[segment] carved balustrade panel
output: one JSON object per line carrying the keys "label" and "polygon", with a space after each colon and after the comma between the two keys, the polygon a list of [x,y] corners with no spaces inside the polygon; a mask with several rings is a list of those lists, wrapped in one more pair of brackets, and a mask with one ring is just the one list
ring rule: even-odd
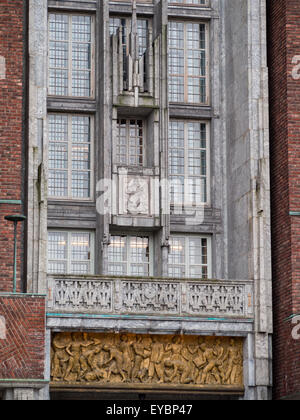
{"label": "carved balustrade panel", "polygon": [[57,333],[52,335],[51,372],[52,386],[59,383],[79,386],[90,385],[103,387],[108,386],[131,386],[156,388],[173,386],[194,388],[213,387],[219,388],[228,387],[243,388],[243,339],[228,337],[210,337],[155,335],[78,333]]}
{"label": "carved balustrade panel", "polygon": [[96,277],[88,279],[63,276],[61,277],[48,277],[49,299],[48,307],[50,311],[74,313],[87,313],[142,314],[188,316],[211,316],[253,318],[253,285],[249,282],[243,282],[237,283],[222,281],[217,282],[157,279],[125,279]]}
{"label": "carved balustrade panel", "polygon": [[73,312],[79,311],[110,312],[112,311],[112,281],[92,281],[72,279],[68,280],[64,280],[56,279],[53,286],[53,290],[52,294],[53,298],[53,307],[58,310]]}
{"label": "carved balustrade panel", "polygon": [[173,282],[174,283],[156,282],[149,282],[127,281],[122,283],[122,303],[120,309],[121,311],[137,313],[157,313],[176,314],[180,313],[180,284]]}

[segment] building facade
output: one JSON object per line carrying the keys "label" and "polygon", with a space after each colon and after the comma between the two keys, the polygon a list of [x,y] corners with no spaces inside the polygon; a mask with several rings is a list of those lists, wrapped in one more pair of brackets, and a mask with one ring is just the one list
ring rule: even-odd
{"label": "building facade", "polygon": [[43,294],[27,293],[26,276],[26,256],[28,252],[26,248],[26,224],[22,223],[18,224],[16,240],[17,248],[16,270],[13,270],[14,264],[14,223],[4,219],[8,216],[21,215],[27,214],[26,173],[27,169],[26,154],[26,76],[25,72],[26,40],[26,11],[23,1],[1,1],[0,8],[0,273],[0,399],[12,400],[41,399],[47,398],[48,393],[44,393],[48,382],[45,378],[45,320],[46,298]]}
{"label": "building facade", "polygon": [[270,84],[271,152],[272,242],[273,264],[274,328],[274,399],[300,399],[300,371],[299,316],[300,312],[299,259],[299,210],[300,206],[299,189],[299,109],[298,101],[299,93],[299,40],[297,36],[299,28],[300,4],[296,1],[281,1],[275,2],[269,1],[268,8],[268,32]]}
{"label": "building facade", "polygon": [[[25,140],[18,139],[24,149],[19,158],[26,170],[21,191],[26,191],[24,212],[28,218],[23,240],[27,248],[23,291],[39,298],[47,295],[45,338],[44,389],[39,398],[82,398],[82,394],[95,398],[112,398],[116,391],[124,396],[141,394],[151,399],[157,394],[201,398],[205,395],[217,399],[270,399],[272,384],[272,313],[268,96],[266,4],[264,0],[135,1],[79,0],[29,0],[25,15],[27,32],[20,28],[19,36],[27,37],[28,53],[24,64],[26,97],[22,122]],[[13,397],[6,388],[4,398]]]}

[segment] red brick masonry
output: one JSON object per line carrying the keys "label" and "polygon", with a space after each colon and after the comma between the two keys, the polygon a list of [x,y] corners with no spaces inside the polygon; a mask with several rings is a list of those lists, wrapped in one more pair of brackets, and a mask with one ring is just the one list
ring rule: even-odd
{"label": "red brick masonry", "polygon": [[[0,200],[22,200],[24,191],[22,184],[24,179],[22,156],[22,146],[24,133],[23,126],[23,67],[24,40],[23,35],[24,19],[23,0],[0,0],[0,123]],[[4,221],[4,216],[24,212],[23,206],[4,204],[0,203],[0,292],[12,292],[13,263],[13,224]],[[20,283],[24,245],[21,234],[21,227],[19,227],[18,244],[18,262],[17,279],[18,291],[21,291]]]}
{"label": "red brick masonry", "polygon": [[274,336],[273,356],[274,362],[274,399],[289,398],[300,398],[300,340],[293,339],[291,317],[300,313],[300,217],[296,215],[300,210],[300,71],[294,76],[296,60],[299,64],[300,48],[300,0],[268,0],[268,63],[270,78],[270,135],[271,157],[272,237]]}
{"label": "red brick masonry", "polygon": [[45,297],[41,296],[21,295],[0,295],[0,379],[44,379],[45,341]]}

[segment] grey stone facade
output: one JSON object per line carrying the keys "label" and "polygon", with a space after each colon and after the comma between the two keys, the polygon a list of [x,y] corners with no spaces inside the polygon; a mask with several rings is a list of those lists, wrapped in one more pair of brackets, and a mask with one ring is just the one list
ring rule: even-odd
{"label": "grey stone facade", "polygon": [[[109,37],[109,13],[132,16],[132,5],[104,0],[59,1],[29,0],[29,147],[28,212],[29,218],[28,241],[28,291],[32,293],[49,293],[48,319],[47,381],[50,377],[50,331],[124,331],[142,333],[220,335],[245,337],[244,355],[245,399],[269,399],[271,390],[272,328],[270,221],[268,130],[268,83],[266,57],[266,0],[210,0],[210,7],[169,6],[166,0],[137,4],[137,13],[152,19],[151,36],[153,41],[147,68],[149,94],[143,92],[143,80],[132,77],[129,91],[124,92],[120,82],[120,67],[117,37]],[[48,153],[47,112],[77,112],[95,115],[95,200],[91,202],[64,202],[47,199]],[[87,100],[47,96],[47,19],[48,7],[52,10],[76,11],[96,14],[95,97]],[[210,204],[204,208],[200,223],[193,223],[193,219],[174,214],[163,214],[162,209],[170,206],[167,189],[159,186],[160,181],[168,178],[168,127],[170,118],[203,120],[210,124]],[[97,202],[102,190],[97,191],[97,182],[103,179],[116,179],[118,186],[122,185],[122,175],[111,159],[117,115],[146,117],[150,128],[147,133],[152,145],[150,153],[151,168],[143,168],[140,173],[126,175],[131,181],[136,175],[145,180],[147,192],[143,209],[138,215],[116,204],[116,214],[100,215],[97,211]],[[168,100],[168,19],[200,20],[209,23],[210,79],[209,104],[205,106],[170,104]],[[95,231],[95,276],[91,278],[57,277],[47,276],[47,228],[70,229],[87,229]],[[108,259],[107,250],[111,233],[118,232],[153,232],[155,254],[154,279],[115,279],[107,277]],[[181,279],[171,282],[167,272],[170,233],[207,234],[212,238],[212,278],[220,280],[197,282]],[[221,293],[231,304],[210,309],[208,304],[201,303],[201,288],[211,295]],[[166,286],[173,304],[153,302]],[[32,398],[35,391],[14,390],[15,399]],[[128,290],[133,287],[140,290],[139,301],[128,300]]]}

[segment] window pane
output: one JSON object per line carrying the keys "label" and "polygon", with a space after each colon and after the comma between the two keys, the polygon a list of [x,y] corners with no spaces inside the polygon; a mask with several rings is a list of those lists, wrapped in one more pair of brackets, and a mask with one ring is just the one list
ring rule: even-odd
{"label": "window pane", "polygon": [[68,248],[67,243],[68,239],[67,237],[67,233],[55,232],[48,232],[48,270],[49,274],[58,273],[62,274],[67,272],[67,260],[68,256],[67,251]]}
{"label": "window pane", "polygon": [[118,120],[117,125],[118,131],[116,145],[116,163],[119,164],[129,166],[143,166],[144,161],[143,157],[144,153],[144,129],[142,120],[125,120],[121,119],[123,120]]}
{"label": "window pane", "polygon": [[206,123],[174,121],[170,121],[169,138],[169,170],[171,185],[170,192],[172,205],[179,204],[179,205],[196,206],[207,202],[207,133],[207,128]]}
{"label": "window pane", "polygon": [[51,13],[49,16],[49,95],[87,97],[91,96],[91,77],[92,63],[91,58],[92,54],[91,50],[92,46],[92,21],[90,16],[80,15],[69,15],[65,14]]}
{"label": "window pane", "polygon": [[208,266],[208,239],[203,237],[195,236],[177,237],[173,235],[170,240],[169,262],[168,266],[169,276],[176,278],[180,277],[195,278],[201,279],[202,278],[208,278],[209,267]]}
{"label": "window pane", "polygon": [[206,44],[206,25],[197,23],[188,23],[171,21],[169,25],[169,100],[172,102],[206,103],[207,99],[207,76],[206,63],[207,59]]}
{"label": "window pane", "polygon": [[49,197],[65,198],[90,199],[91,195],[91,118],[86,116],[73,116],[54,114],[50,114],[48,118],[49,128]]}
{"label": "window pane", "polygon": [[125,236],[112,236],[110,244],[108,247],[108,275],[127,275],[127,245]]}
{"label": "window pane", "polygon": [[150,276],[150,260],[149,237],[121,236],[111,236],[111,242],[108,248],[108,258],[109,264],[108,270],[110,275],[137,276]]}
{"label": "window pane", "polygon": [[61,115],[50,115],[48,119],[49,135],[49,181],[48,179],[49,196],[56,197],[66,197],[68,193],[68,117]]}
{"label": "window pane", "polygon": [[69,21],[67,15],[51,14],[49,16],[49,95],[68,95],[68,77],[69,55]]}
{"label": "window pane", "polygon": [[90,240],[90,234],[86,233],[72,233],[71,238],[71,272],[74,274],[88,274],[90,271],[91,247]]}
{"label": "window pane", "polygon": [[73,116],[72,119],[72,196],[75,198],[79,198],[86,199],[90,197],[91,172],[91,150],[90,117],[85,117]]}
{"label": "window pane", "polygon": [[175,237],[171,237],[170,240],[169,262],[168,266],[169,276],[177,278],[182,277],[186,277],[185,256],[185,238]]}
{"label": "window pane", "polygon": [[83,275],[92,274],[91,259],[92,259],[91,244],[91,234],[84,232],[53,232],[48,232],[48,272],[51,274],[74,274]]}

